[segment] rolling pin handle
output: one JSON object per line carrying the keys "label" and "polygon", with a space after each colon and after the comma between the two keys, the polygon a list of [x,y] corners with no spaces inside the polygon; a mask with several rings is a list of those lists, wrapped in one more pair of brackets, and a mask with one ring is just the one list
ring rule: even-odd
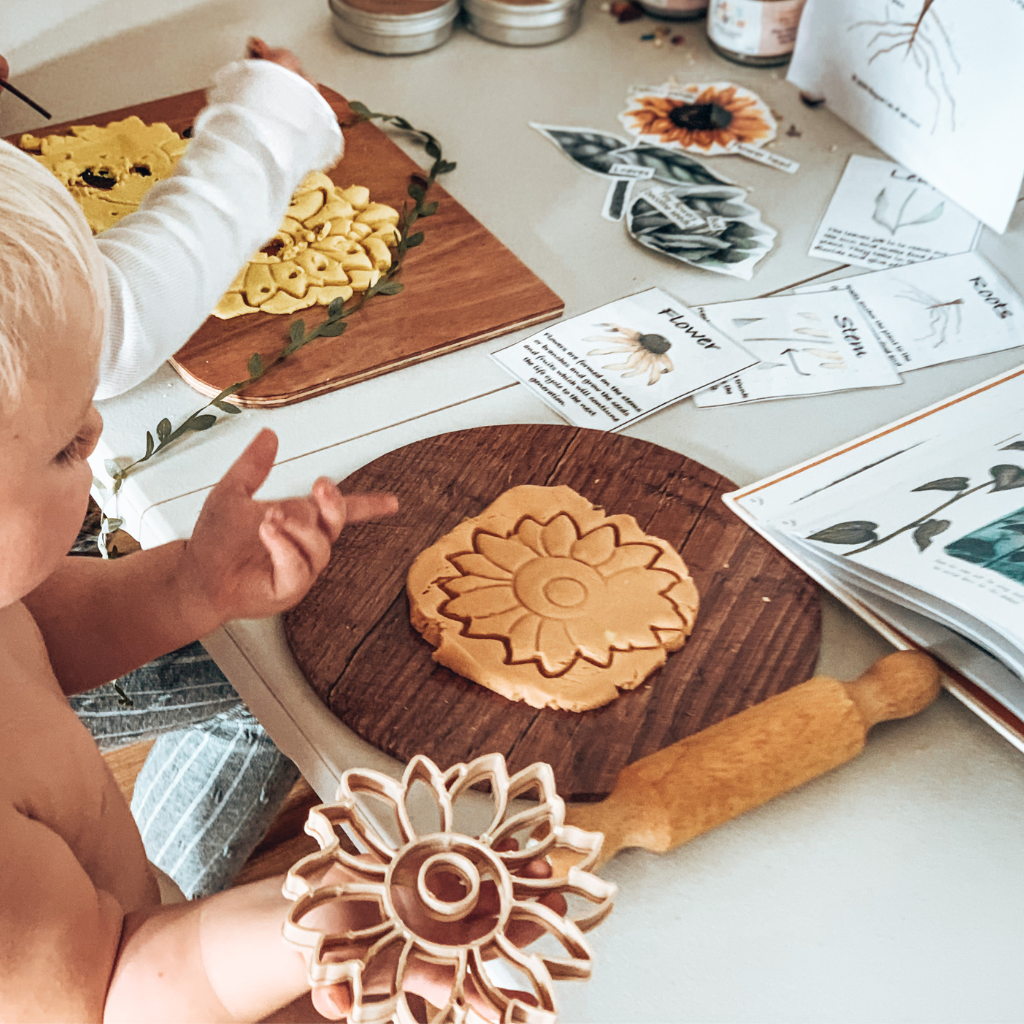
{"label": "rolling pin handle", "polygon": [[854,702],[868,730],[879,722],[912,716],[927,707],[938,695],[940,688],[940,672],[935,662],[925,653],[914,651],[898,651],[879,660],[857,679],[844,685],[847,695]]}

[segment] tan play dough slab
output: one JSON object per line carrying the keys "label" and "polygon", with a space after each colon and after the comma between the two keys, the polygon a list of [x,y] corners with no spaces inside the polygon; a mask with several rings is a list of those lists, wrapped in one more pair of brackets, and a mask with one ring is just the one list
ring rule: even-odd
{"label": "tan play dough slab", "polygon": [[509,489],[475,518],[469,518],[418,556],[409,571],[407,585],[412,623],[436,649],[432,656],[436,661],[506,697],[536,707],[581,711],[608,704],[622,690],[633,689],[666,662],[668,652],[680,648],[692,629],[698,606],[698,592],[680,555],[667,542],[644,533],[631,515],[608,515],[567,486],[548,487],[525,485]]}

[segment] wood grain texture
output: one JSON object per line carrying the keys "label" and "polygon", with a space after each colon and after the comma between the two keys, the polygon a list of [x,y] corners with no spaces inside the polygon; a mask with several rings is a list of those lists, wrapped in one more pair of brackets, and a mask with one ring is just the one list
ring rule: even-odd
{"label": "wood grain texture", "polygon": [[[378,296],[353,317],[342,337],[318,339],[247,390],[227,400],[245,407],[272,407],[290,404],[559,316],[565,303],[443,188],[435,184],[428,198],[440,202],[437,214],[416,224],[425,236],[423,244],[409,252],[399,277],[406,290],[396,297]],[[184,379],[203,394],[211,397],[247,375],[247,361],[254,351],[269,361],[287,342],[290,323],[303,318],[310,325],[327,317],[323,306],[287,315],[252,313],[228,321],[210,317],[170,362]],[[367,121],[345,128],[354,118],[346,99],[323,86],[322,91],[344,128],[346,142],[344,159],[328,173],[342,187],[360,183],[370,189],[371,199],[401,209],[412,174],[423,172],[385,133]],[[135,114],[148,123],[163,121],[179,133],[190,126],[206,100],[201,90],[46,127],[45,134],[63,134],[73,124],[103,124]]]}
{"label": "wood grain texture", "polygon": [[[401,761],[423,752],[443,767],[493,751],[504,753],[513,772],[539,759],[552,764],[561,794],[568,799],[593,800],[608,794],[624,766],[810,678],[821,638],[818,590],[810,580],[725,508],[719,498],[735,485],[697,462],[641,440],[566,426],[522,425],[478,428],[427,439],[383,456],[343,481],[342,490],[392,489],[402,505],[392,520],[357,525],[343,532],[326,571],[304,601],[285,617],[285,633],[299,665],[327,707],[359,735]],[[665,539],[681,552],[699,589],[702,604],[692,636],[647,683],[602,708],[578,714],[516,704],[434,663],[431,646],[411,627],[404,587],[406,572],[414,557],[464,518],[478,513],[508,487],[523,484],[566,484],[608,511],[631,513],[645,531]]]}

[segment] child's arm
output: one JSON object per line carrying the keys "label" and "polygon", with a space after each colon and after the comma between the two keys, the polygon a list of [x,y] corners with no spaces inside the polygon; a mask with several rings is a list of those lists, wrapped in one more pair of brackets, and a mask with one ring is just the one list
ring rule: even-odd
{"label": "child's arm", "polygon": [[309,170],[332,165],[342,153],[342,139],[334,113],[312,84],[296,73],[269,60],[245,60],[220,70],[208,95],[209,104],[195,121],[192,139],[173,176],[151,188],[136,212],[96,238],[107,265],[111,291],[111,307],[97,399],[112,398],[143,380],[179,348],[205,320],[244,263],[276,232],[296,186]]}
{"label": "child's arm", "polygon": [[266,429],[258,435],[207,498],[190,541],[176,542],[111,561],[70,557],[25,600],[42,633],[55,674],[65,692],[71,694],[95,687],[207,634],[232,618],[260,618],[286,610],[303,596],[329,560],[330,549],[345,523],[386,515],[398,508],[393,496],[378,494],[343,496],[326,478],[317,481],[309,498],[263,503],[252,498],[271,470],[277,447],[276,435]]}
{"label": "child's arm", "polygon": [[0,811],[0,1015],[4,1020],[103,1021],[256,1021],[309,991],[303,957],[283,946],[280,929],[289,903],[281,894],[281,877],[242,887],[203,900],[124,915],[115,897],[95,887],[67,843],[53,831],[9,806]]}
{"label": "child's arm", "polygon": [[[289,903],[281,894],[282,877],[271,878],[186,903],[123,914],[116,898],[95,886],[65,841],[53,831],[14,808],[0,808],[0,980],[0,1017],[5,1020],[116,1021],[234,1022],[260,1020],[309,991],[304,957],[283,945],[281,931]],[[436,1005],[444,1005],[453,981],[453,969],[411,958],[405,977],[406,990],[421,994]],[[316,989],[312,1002],[330,1020],[347,1016],[352,1004],[347,985]],[[523,923],[507,932],[514,943],[523,945],[538,937],[538,930]],[[479,912],[492,915],[498,905],[492,883],[484,883]],[[551,866],[538,859],[524,869],[533,877],[550,877]],[[563,897],[552,894],[541,901],[561,915],[567,910]],[[488,1015],[489,1006],[467,983],[467,995],[479,1011]],[[382,991],[386,977],[369,981],[367,992]],[[337,906],[324,909],[323,914],[338,914]],[[333,931],[343,924],[335,918]]]}

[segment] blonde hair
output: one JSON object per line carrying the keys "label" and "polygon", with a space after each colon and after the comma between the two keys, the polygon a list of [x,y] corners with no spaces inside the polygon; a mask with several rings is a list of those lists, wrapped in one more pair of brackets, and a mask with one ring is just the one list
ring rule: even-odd
{"label": "blonde hair", "polygon": [[19,399],[33,347],[46,342],[41,331],[56,328],[81,332],[91,325],[82,322],[82,310],[68,307],[63,284],[69,277],[78,276],[86,285],[91,296],[94,315],[105,325],[109,301],[109,289],[102,259],[86,219],[66,189],[51,172],[27,154],[0,139],[0,416],[12,409]]}

